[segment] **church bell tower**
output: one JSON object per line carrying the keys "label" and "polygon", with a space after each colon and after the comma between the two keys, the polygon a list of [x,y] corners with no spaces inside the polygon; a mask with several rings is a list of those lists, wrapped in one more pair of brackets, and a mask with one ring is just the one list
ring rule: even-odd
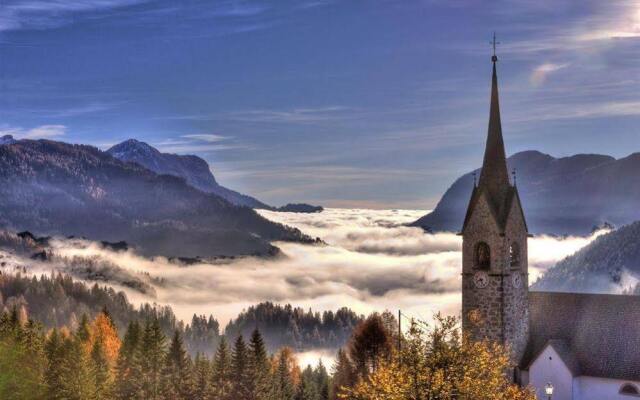
{"label": "church bell tower", "polygon": [[511,349],[512,361],[516,363],[522,358],[529,336],[528,279],[527,245],[528,231],[516,185],[509,178],[501,126],[496,68],[495,41],[494,37],[494,49],[489,124],[483,163],[478,183],[474,185],[462,229],[463,246],[462,297],[462,316],[463,334],[473,340],[488,340],[506,345]]}

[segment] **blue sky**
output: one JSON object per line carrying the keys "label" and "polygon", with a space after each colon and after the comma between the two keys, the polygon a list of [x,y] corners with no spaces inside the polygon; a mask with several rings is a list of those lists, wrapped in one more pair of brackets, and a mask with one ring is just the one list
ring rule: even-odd
{"label": "blue sky", "polygon": [[490,37],[497,30],[503,126],[508,154],[533,148],[557,156],[586,152],[625,156],[640,149],[640,4],[636,1],[602,1],[326,0],[282,0],[260,1],[216,0],[155,1],[151,0],[4,0],[0,6],[0,132],[20,137],[46,138],[106,147],[131,137],[146,141],[164,151],[197,154],[208,160],[219,182],[276,205],[295,200],[343,207],[432,207],[454,178],[480,164],[487,123],[490,74]]}

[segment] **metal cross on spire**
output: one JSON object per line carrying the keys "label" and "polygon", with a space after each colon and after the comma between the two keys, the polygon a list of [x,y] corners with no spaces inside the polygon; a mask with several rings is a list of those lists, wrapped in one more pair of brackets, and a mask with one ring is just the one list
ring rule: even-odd
{"label": "metal cross on spire", "polygon": [[496,34],[494,31],[492,41],[489,43],[492,45],[493,49],[492,62],[496,62],[497,61],[496,48],[497,45],[501,43],[497,41],[496,40]]}

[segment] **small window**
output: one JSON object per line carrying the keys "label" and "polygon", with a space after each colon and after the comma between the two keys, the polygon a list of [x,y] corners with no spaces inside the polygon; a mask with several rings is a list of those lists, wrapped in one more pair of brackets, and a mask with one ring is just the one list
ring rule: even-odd
{"label": "small window", "polygon": [[623,395],[635,396],[640,397],[640,389],[636,386],[635,385],[630,383],[627,383],[621,386],[619,393]]}
{"label": "small window", "polygon": [[481,242],[476,245],[475,258],[475,268],[486,270],[490,269],[491,260],[490,249],[488,244],[484,242]]}
{"label": "small window", "polygon": [[517,242],[512,242],[509,248],[509,254],[510,264],[512,268],[516,268],[520,266],[520,248]]}

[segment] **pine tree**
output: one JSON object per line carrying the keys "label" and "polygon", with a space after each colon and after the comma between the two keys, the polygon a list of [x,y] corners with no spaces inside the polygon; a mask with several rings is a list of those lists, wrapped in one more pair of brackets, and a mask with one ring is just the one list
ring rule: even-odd
{"label": "pine tree", "polygon": [[330,398],[332,400],[338,400],[338,395],[342,390],[342,388],[350,387],[354,385],[356,380],[352,365],[346,353],[343,349],[339,349],[337,355],[333,370],[333,378],[331,383]]}
{"label": "pine tree", "polygon": [[269,392],[270,366],[268,361],[266,348],[262,336],[256,328],[252,334],[249,346],[248,368],[249,378],[249,390],[251,394],[250,399],[254,399],[258,400],[263,398],[265,394]]}
{"label": "pine tree", "polygon": [[105,352],[102,338],[95,338],[91,354],[90,370],[94,381],[95,391],[93,399],[98,400],[108,399],[111,398],[112,383],[111,374],[108,361]]}
{"label": "pine tree", "polygon": [[162,332],[157,318],[152,318],[146,322],[140,345],[135,357],[133,376],[137,377],[140,381],[140,385],[137,394],[139,398],[151,400],[157,400],[162,398],[160,393],[162,372],[165,358],[165,346],[166,338]]}
{"label": "pine tree", "polygon": [[83,314],[80,322],[78,327],[76,331],[76,338],[83,344],[87,344],[90,339],[91,335],[88,318],[86,314]]}
{"label": "pine tree", "polygon": [[319,400],[329,400],[329,376],[326,369],[321,360],[319,360],[318,364],[314,371],[315,380],[315,384],[319,395]]}
{"label": "pine tree", "polygon": [[231,376],[232,372],[231,358],[225,338],[223,336],[218,347],[212,363],[211,388],[212,398],[218,400],[229,400],[232,388]]}
{"label": "pine tree", "polygon": [[210,383],[210,377],[211,373],[210,368],[210,364],[207,358],[199,352],[195,358],[193,370],[193,387],[192,398],[195,400],[208,400],[211,392]]}
{"label": "pine tree", "polygon": [[139,350],[142,335],[141,328],[137,321],[133,321],[128,326],[120,351],[116,367],[116,375],[115,390],[114,394],[117,399],[125,400],[134,398],[139,388],[139,377],[134,375],[136,355]]}
{"label": "pine tree", "polygon": [[165,361],[162,380],[162,391],[165,399],[182,399],[186,400],[191,399],[192,392],[191,371],[191,361],[184,348],[184,344],[180,332],[176,330],[172,339]]}
{"label": "pine tree", "polygon": [[280,350],[277,359],[277,365],[274,378],[274,382],[275,388],[274,390],[275,396],[273,397],[284,400],[293,400],[295,393],[290,367],[291,359],[290,349],[286,348]]}
{"label": "pine tree", "polygon": [[320,400],[319,392],[317,387],[313,369],[308,365],[303,371],[301,375],[299,384],[296,390],[295,400]]}
{"label": "pine tree", "polygon": [[64,352],[61,368],[62,369],[61,390],[62,398],[69,400],[82,400],[91,399],[95,393],[95,387],[89,364],[89,357],[85,350],[85,346],[81,339],[77,334],[76,337],[66,339],[63,346]]}
{"label": "pine tree", "polygon": [[44,378],[44,382],[46,387],[46,398],[53,400],[63,400],[62,385],[62,378],[63,374],[62,365],[64,356],[63,341],[57,329],[53,329],[48,338],[45,344],[46,366]]}
{"label": "pine tree", "polygon": [[22,326],[18,313],[11,312],[12,316],[6,313],[0,314],[0,398],[5,399],[26,400],[42,398],[45,389],[44,384],[45,351],[43,345],[43,335],[39,325],[30,321]]}
{"label": "pine tree", "polygon": [[239,335],[234,345],[232,356],[232,371],[231,369],[232,384],[231,399],[250,399],[251,397],[249,378],[248,351],[242,335]]}

